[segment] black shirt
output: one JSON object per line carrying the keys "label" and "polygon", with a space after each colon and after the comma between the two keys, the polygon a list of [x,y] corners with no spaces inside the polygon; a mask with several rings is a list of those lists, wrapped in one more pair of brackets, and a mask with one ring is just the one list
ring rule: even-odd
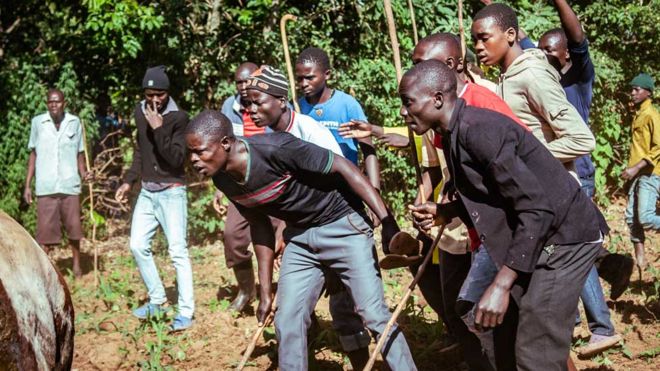
{"label": "black shirt", "polygon": [[353,212],[362,212],[363,206],[358,197],[348,189],[343,180],[329,174],[335,154],[331,151],[301,140],[288,133],[278,132],[237,139],[246,145],[248,153],[248,163],[245,179],[240,181],[223,172],[219,172],[213,176],[213,182],[236,206],[239,211],[250,221],[254,211],[281,219],[291,226],[305,228],[331,223]]}
{"label": "black shirt", "polygon": [[568,173],[560,162],[529,132],[504,115],[489,110],[466,106],[463,100],[459,98],[448,128],[449,135],[443,135],[445,155],[454,185],[460,196],[460,203],[454,210],[463,210],[462,219],[473,225],[497,266],[506,265],[515,270],[525,272],[533,271],[543,247],[552,244],[565,245],[596,241],[607,228],[602,216],[593,202],[581,192],[579,183]]}

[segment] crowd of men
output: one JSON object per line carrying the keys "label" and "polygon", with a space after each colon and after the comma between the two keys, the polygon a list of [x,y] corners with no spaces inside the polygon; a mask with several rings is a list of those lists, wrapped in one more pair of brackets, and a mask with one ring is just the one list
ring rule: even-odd
{"label": "crowd of men", "polygon": [[[448,337],[461,345],[465,362],[470,370],[567,369],[570,364],[569,350],[574,327],[580,323],[578,300],[582,301],[592,336],[580,353],[590,356],[622,341],[612,323],[599,277],[609,282],[613,301],[627,289],[634,263],[630,257],[608,253],[601,245],[609,229],[594,201],[594,167],[590,157],[596,141],[588,126],[595,74],[587,40],[577,16],[565,0],[554,1],[562,27],[544,33],[537,47],[519,28],[515,11],[505,4],[490,4],[474,15],[471,33],[475,50],[463,56],[457,35],[439,32],[421,39],[412,52],[413,67],[400,80],[401,117],[422,140],[410,144],[407,137],[369,122],[356,98],[329,85],[332,72],[329,56],[320,48],[303,49],[295,63],[300,112],[296,112],[288,98],[291,89],[284,74],[274,67],[245,62],[235,70],[236,94],[225,101],[220,111],[206,110],[191,119],[169,95],[170,82],[164,66],[149,68],[143,78],[144,99],[136,105],[133,115],[138,140],[132,164],[116,194],[117,201],[127,202],[130,190],[139,180],[141,188],[132,213],[130,248],[148,293],[148,301],[132,313],[141,320],[166,312],[166,296],[151,250],[152,239],[159,225],[167,238],[168,251],[176,271],[178,301],[171,328],[175,332],[192,327],[195,307],[192,270],[187,243],[186,158],[200,175],[211,178],[218,190],[213,204],[220,212],[222,197],[229,198],[223,242],[227,266],[233,269],[239,289],[230,309],[241,312],[258,296],[257,320],[262,324],[274,307],[273,269],[279,267],[275,319],[279,367],[284,370],[307,369],[307,338],[317,301],[325,288],[329,295],[333,327],[355,370],[365,366],[372,337],[387,336],[382,356],[392,370],[415,370],[415,364],[403,333],[397,326],[383,334],[391,314],[385,301],[377,255],[390,255],[390,242],[400,227],[380,195],[380,171],[372,137],[401,149],[417,145],[422,161],[422,190],[409,209],[419,233],[422,256],[430,249],[434,226],[446,225],[434,264],[426,268],[420,281],[421,292],[448,329]],[[90,179],[82,157],[83,145],[80,119],[66,112],[63,92],[52,88],[47,95],[48,112],[33,118],[29,144],[30,153],[24,196],[28,204],[32,202],[31,182],[36,172],[37,240],[45,249],[60,243],[63,222],[73,253],[73,273],[81,275],[79,257],[81,233],[79,198],[81,179]],[[652,104],[654,78],[642,72],[630,82],[637,113],[633,122],[629,162],[621,177],[631,180],[626,218],[640,273],[647,265],[644,253],[645,230],[660,230],[660,218],[655,209],[660,190],[660,116]],[[483,78],[479,64],[501,68],[497,85]],[[381,226],[382,251],[377,253],[373,229]],[[256,284],[250,244],[256,256],[259,293]],[[410,259],[410,272],[417,273],[419,259]]]}

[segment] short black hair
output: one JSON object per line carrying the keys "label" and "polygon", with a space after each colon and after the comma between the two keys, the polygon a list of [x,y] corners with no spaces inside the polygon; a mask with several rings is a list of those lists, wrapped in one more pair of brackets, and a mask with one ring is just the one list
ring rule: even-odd
{"label": "short black hair", "polygon": [[234,138],[233,129],[231,122],[225,115],[218,111],[212,110],[204,110],[192,119],[186,128],[185,135],[197,135],[210,142],[219,142],[225,137]]}
{"label": "short black hair", "polygon": [[317,65],[325,71],[330,69],[330,63],[329,58],[326,52],[322,49],[315,47],[308,47],[301,52],[296,60],[296,64],[312,63]]}
{"label": "short black hair", "polygon": [[440,91],[444,94],[455,97],[456,93],[457,80],[456,75],[448,66],[441,62],[436,60],[426,60],[415,65],[404,74],[404,78],[415,78],[417,82],[434,91]]}
{"label": "short black hair", "polygon": [[515,11],[507,5],[502,3],[495,3],[482,8],[474,17],[472,22],[487,18],[494,18],[495,22],[502,31],[506,31],[507,29],[512,28],[518,33],[519,29],[518,20]]}
{"label": "short black hair", "polygon": [[540,40],[541,40],[545,38],[558,37],[560,40],[561,46],[568,48],[568,40],[565,31],[561,28],[555,28],[545,32],[541,37]]}
{"label": "short black hair", "polygon": [[49,88],[46,95],[47,99],[51,94],[57,94],[61,96],[64,101],[65,99],[64,93],[59,89],[57,88]]}
{"label": "short black hair", "polygon": [[455,36],[454,34],[442,32],[438,32],[427,36],[418,41],[418,45],[421,45],[422,43],[426,43],[432,46],[443,45],[447,49],[455,52],[456,54],[450,57],[460,57],[461,51],[460,39]]}

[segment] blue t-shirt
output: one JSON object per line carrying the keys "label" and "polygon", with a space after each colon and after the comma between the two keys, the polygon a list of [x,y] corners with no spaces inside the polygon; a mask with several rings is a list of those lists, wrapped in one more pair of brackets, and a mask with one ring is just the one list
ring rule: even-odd
{"label": "blue t-shirt", "polygon": [[355,164],[358,162],[358,153],[357,140],[350,138],[344,138],[338,133],[339,125],[354,120],[359,120],[368,121],[360,104],[350,95],[335,89],[329,100],[323,103],[319,103],[313,106],[308,103],[304,97],[301,97],[298,102],[302,113],[307,115],[313,118],[330,130],[341,149],[344,156]]}
{"label": "blue t-shirt", "polygon": [[[571,66],[565,74],[560,73],[561,78],[560,82],[566,94],[568,100],[576,109],[587,125],[589,125],[589,120],[590,108],[593,96],[593,85],[595,78],[595,70],[589,54],[587,38],[585,38],[581,44],[575,44],[569,41],[568,46],[571,62]],[[580,178],[585,178],[593,176],[595,171],[590,155],[586,155],[579,158],[575,161],[577,172]],[[520,41],[520,45],[524,49],[534,48],[534,45],[528,37]]]}

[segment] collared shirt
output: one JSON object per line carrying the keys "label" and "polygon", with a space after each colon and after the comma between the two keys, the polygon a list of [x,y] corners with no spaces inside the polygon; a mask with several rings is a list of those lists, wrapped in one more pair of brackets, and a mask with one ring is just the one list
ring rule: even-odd
{"label": "collared shirt", "polygon": [[50,115],[48,112],[32,118],[28,148],[36,152],[35,177],[35,192],[37,196],[56,194],[62,194],[75,195],[80,194],[81,181],[78,169],[78,154],[84,151],[84,144],[82,138],[82,127],[78,117],[66,112],[58,131]]}
{"label": "collared shirt", "polygon": [[647,99],[641,105],[632,123],[632,140],[628,165],[629,167],[638,163],[642,160],[646,160],[653,166],[646,166],[639,174],[651,174],[660,175],[660,115],[653,105],[651,99]]}

